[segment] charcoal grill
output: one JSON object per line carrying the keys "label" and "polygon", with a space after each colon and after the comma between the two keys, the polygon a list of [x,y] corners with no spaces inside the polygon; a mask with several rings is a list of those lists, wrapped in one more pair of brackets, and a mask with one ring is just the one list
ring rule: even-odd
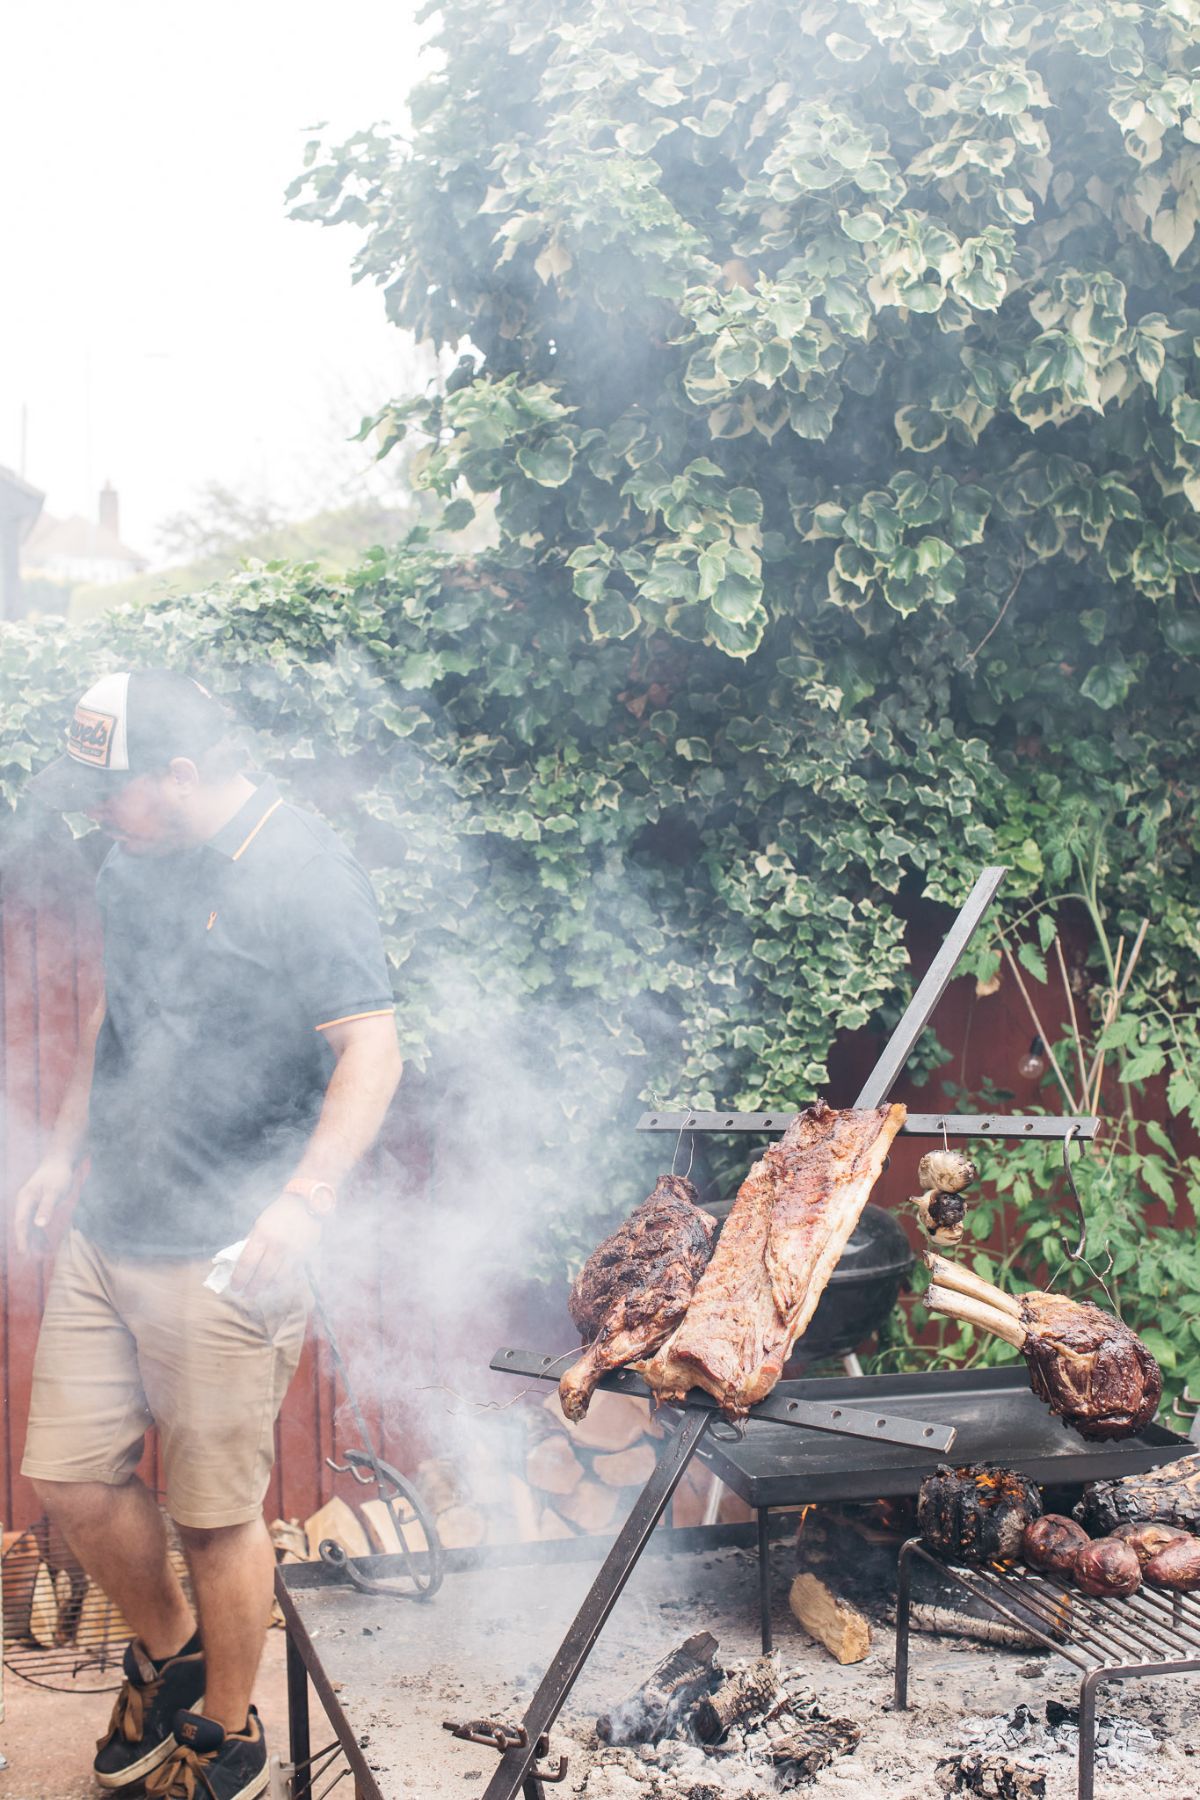
{"label": "charcoal grill", "polygon": [[1097,1599],[1049,1573],[1036,1575],[1001,1563],[970,1570],[937,1554],[919,1538],[911,1538],[900,1550],[895,1659],[895,1706],[904,1711],[908,1704],[912,1562],[917,1558],[933,1566],[1007,1622],[1016,1625],[1081,1672],[1077,1800],[1094,1800],[1096,1710],[1098,1691],[1105,1683],[1146,1676],[1200,1671],[1200,1596],[1164,1593],[1145,1586],[1126,1599]]}

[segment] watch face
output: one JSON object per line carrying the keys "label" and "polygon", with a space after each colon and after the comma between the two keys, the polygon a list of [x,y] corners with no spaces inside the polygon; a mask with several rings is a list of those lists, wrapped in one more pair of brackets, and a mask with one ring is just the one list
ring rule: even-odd
{"label": "watch face", "polygon": [[316,1183],[311,1191],[307,1201],[308,1212],[317,1217],[325,1217],[333,1212],[336,1202],[336,1197],[332,1187],[325,1183]]}

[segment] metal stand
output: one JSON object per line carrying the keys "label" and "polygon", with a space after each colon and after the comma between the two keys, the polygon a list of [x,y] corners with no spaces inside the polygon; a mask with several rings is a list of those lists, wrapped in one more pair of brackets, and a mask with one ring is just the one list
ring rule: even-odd
{"label": "metal stand", "polygon": [[912,1562],[916,1556],[949,1577],[1000,1616],[1081,1671],[1077,1800],[1093,1800],[1097,1693],[1104,1683],[1140,1676],[1200,1671],[1200,1601],[1194,1596],[1169,1594],[1144,1587],[1125,1600],[1097,1600],[1050,1575],[1036,1577],[997,1565],[969,1571],[946,1562],[913,1537],[899,1551],[894,1701],[897,1710],[907,1710],[911,1624]]}

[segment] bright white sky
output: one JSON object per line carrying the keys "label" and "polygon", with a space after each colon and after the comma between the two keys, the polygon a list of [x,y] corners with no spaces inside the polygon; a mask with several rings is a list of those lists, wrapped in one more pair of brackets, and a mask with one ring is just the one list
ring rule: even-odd
{"label": "bright white sky", "polygon": [[0,465],[21,466],[22,408],[27,408],[26,478],[45,491],[50,514],[95,513],[96,493],[107,478],[120,490],[122,538],[156,559],[155,527],[211,478],[304,512],[345,498],[366,453],[338,448],[366,412],[413,381],[413,350],[401,333],[386,324],[379,289],[349,282],[355,232],[288,222],[281,194],[300,165],[308,128],[325,121],[344,134],[380,119],[399,123],[417,68],[416,0],[206,0],[202,7],[161,0],[40,0],[7,8],[3,33],[4,91],[0,114]]}

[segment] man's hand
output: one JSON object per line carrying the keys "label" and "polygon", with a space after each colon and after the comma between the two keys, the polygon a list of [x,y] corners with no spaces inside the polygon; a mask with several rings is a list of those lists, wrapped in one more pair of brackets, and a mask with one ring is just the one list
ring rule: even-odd
{"label": "man's hand", "polygon": [[58,1206],[70,1190],[74,1175],[74,1165],[69,1157],[52,1153],[45,1158],[16,1196],[14,1221],[17,1250],[23,1255],[33,1252],[42,1256],[48,1248],[46,1230]]}
{"label": "man's hand", "polygon": [[255,1223],[232,1274],[231,1289],[246,1300],[256,1300],[284,1275],[296,1280],[302,1266],[320,1241],[322,1224],[310,1215],[302,1199],[294,1194],[282,1194],[264,1210]]}

